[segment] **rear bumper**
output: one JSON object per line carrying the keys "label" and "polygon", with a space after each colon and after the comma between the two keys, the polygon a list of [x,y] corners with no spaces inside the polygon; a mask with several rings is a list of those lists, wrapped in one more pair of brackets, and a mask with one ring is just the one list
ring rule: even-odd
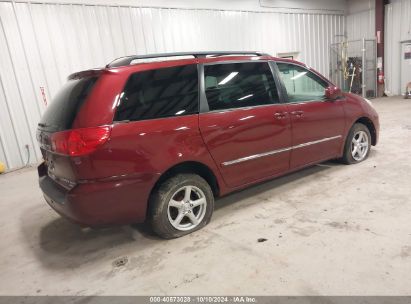
{"label": "rear bumper", "polygon": [[66,218],[83,226],[96,227],[102,226],[119,225],[143,222],[145,221],[149,195],[152,187],[156,179],[155,175],[142,174],[131,178],[126,178],[106,181],[88,181],[77,184],[74,188],[69,190],[61,186],[52,179],[45,173],[44,164],[39,166],[39,183],[46,201],[57,213]]}

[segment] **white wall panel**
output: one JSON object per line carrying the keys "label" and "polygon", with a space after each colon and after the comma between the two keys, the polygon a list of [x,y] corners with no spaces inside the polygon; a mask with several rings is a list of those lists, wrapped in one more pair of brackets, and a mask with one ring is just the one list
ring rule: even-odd
{"label": "white wall panel", "polygon": [[[234,11],[261,12],[272,12],[313,13],[328,14],[332,13],[337,14],[344,14],[346,10],[346,0],[282,0],[196,0],[194,1],[184,0],[98,0],[14,0],[14,2],[29,3],[56,4],[102,5],[119,6],[128,7],[128,6],[137,7],[168,8],[181,9],[197,9]],[[4,2],[11,2],[11,0],[0,0]],[[364,1],[362,0],[351,0],[354,1]]]}
{"label": "white wall panel", "polygon": [[274,55],[280,52],[299,52],[299,59],[326,75],[329,69],[329,43],[341,40],[335,36],[344,34],[345,26],[345,18],[342,14],[326,13],[253,12],[252,11],[166,8],[125,6],[107,6],[94,4],[46,3],[0,1],[0,105],[2,109],[0,113],[0,161],[6,162],[9,168],[21,167],[28,160],[25,145],[29,145],[31,164],[40,161],[40,155],[35,138],[36,125],[45,109],[40,87],[44,87],[48,103],[62,85],[69,74],[79,70],[102,66],[119,56],[162,52],[216,50],[260,50]]}
{"label": "white wall panel", "polygon": [[386,18],[385,23],[385,60],[384,58],[385,66],[385,75],[386,79],[385,84],[385,88],[387,94],[398,95],[404,93],[405,88],[401,88],[401,66],[400,68],[401,60],[401,42],[411,41],[411,0],[392,0],[391,3],[385,6],[385,14]]}
{"label": "white wall panel", "polygon": [[364,38],[367,39],[375,39],[375,10],[373,7],[372,9],[347,15],[346,19],[347,35],[347,40],[355,40]]}
{"label": "white wall panel", "polygon": [[347,40],[356,40],[364,38],[367,39],[375,39],[375,0],[347,0],[347,13],[346,20]]}

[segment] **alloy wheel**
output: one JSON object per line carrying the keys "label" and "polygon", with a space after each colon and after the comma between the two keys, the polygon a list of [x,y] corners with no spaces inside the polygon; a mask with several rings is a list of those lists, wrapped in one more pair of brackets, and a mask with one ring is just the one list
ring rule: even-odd
{"label": "alloy wheel", "polygon": [[172,196],[168,204],[167,212],[168,214],[168,218],[171,224],[175,229],[183,231],[191,230],[198,226],[201,222],[206,214],[207,202],[206,197],[203,191],[197,187],[188,185],[177,190]]}
{"label": "alloy wheel", "polygon": [[367,153],[369,149],[369,139],[367,133],[364,131],[359,131],[354,134],[351,145],[351,154],[354,160],[359,161],[363,160],[367,154]]}

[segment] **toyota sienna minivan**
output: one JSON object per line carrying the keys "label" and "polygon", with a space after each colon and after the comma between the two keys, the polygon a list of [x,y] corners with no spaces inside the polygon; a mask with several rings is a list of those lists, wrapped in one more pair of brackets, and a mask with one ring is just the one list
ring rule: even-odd
{"label": "toyota sienna minivan", "polygon": [[255,52],[204,52],[200,53],[177,53],[121,57],[102,68],[73,73],[57,94],[38,124],[37,136],[44,159],[38,170],[40,187],[48,204],[59,214],[83,226],[93,227],[148,222],[156,233],[164,238],[173,238],[182,236],[204,227],[211,219],[215,198],[260,182],[331,159],[340,159],[347,164],[354,164],[365,160],[378,139],[379,127],[378,115],[369,101],[356,95],[344,93],[319,73],[302,63]]}

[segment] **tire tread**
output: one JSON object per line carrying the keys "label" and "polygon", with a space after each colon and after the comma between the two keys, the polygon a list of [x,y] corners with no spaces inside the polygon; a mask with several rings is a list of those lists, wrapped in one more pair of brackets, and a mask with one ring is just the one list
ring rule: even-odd
{"label": "tire tread", "polygon": [[[355,123],[350,130],[347,136],[346,141],[344,145],[344,150],[343,157],[339,160],[343,163],[348,165],[353,164],[359,163],[367,159],[371,149],[371,138],[370,131],[367,126],[361,123]],[[361,161],[357,161],[352,157],[351,152],[351,142],[353,137],[356,132],[361,130],[367,133],[370,146],[366,155]]]}

